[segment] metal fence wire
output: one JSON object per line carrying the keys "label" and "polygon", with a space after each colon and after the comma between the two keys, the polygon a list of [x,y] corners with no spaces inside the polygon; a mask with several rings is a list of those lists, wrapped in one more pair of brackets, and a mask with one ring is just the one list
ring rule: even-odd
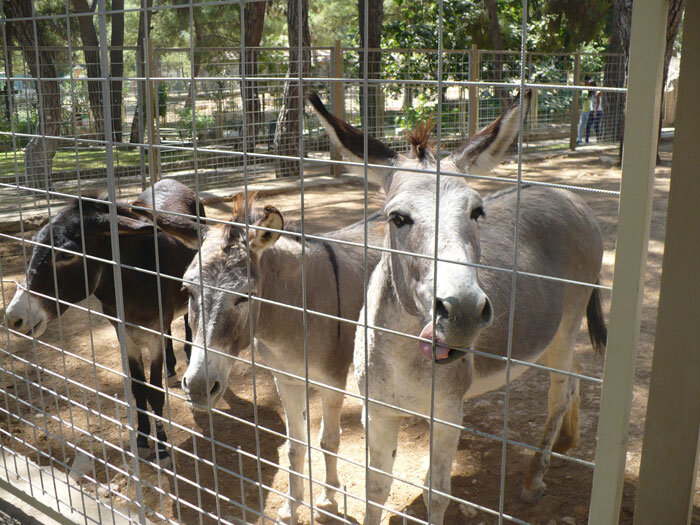
{"label": "metal fence wire", "polygon": [[[603,249],[614,246],[614,230],[600,230],[592,209],[617,209],[618,181],[563,176],[548,161],[552,150],[575,147],[584,95],[603,93],[605,113],[589,132],[595,155],[613,150],[621,135],[621,111],[605,105],[624,99],[625,85],[605,86],[604,68],[624,70],[624,57],[529,51],[450,50],[438,49],[365,49],[333,47],[199,47],[192,30],[200,9],[211,4],[247,15],[240,2],[142,4],[100,0],[85,14],[65,0],[49,14],[36,14],[36,2],[6,2],[2,17],[3,119],[0,179],[2,330],[0,384],[0,477],[69,520],[84,523],[275,523],[293,520],[379,523],[380,516],[402,523],[533,522],[560,516],[558,506],[522,504],[542,497],[549,462],[566,463],[549,492],[580,510],[573,521],[583,520],[590,495],[602,359],[593,355],[580,321],[587,310],[593,346],[604,347],[604,310],[611,288],[610,268],[601,269]],[[189,21],[189,48],[154,48],[147,30],[136,47],[109,40],[117,15],[131,29],[170,9]],[[552,234],[555,245],[535,246],[533,198],[546,222],[548,208],[584,209],[586,220]],[[428,119],[435,127],[430,140],[418,130],[408,142],[406,134]],[[92,25],[95,42],[78,44],[80,23]],[[585,392],[581,421],[583,449],[579,451],[579,391]],[[370,60],[381,60],[381,75],[372,78]],[[567,266],[557,256],[587,258]],[[44,34],[48,23],[60,42]],[[504,158],[505,170],[490,170]]]}

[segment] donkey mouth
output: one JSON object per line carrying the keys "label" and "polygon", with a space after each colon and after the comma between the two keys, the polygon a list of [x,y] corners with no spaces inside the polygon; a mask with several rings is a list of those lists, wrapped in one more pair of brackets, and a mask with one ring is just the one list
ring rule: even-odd
{"label": "donkey mouth", "polygon": [[[451,348],[443,344],[440,335],[436,330],[435,337],[434,355],[433,352],[433,344],[429,342],[419,341],[418,343],[419,349],[423,357],[429,361],[434,361],[438,364],[447,364],[461,358],[465,355],[463,351]],[[419,337],[429,339],[433,339],[433,323],[429,322],[422,330]]]}

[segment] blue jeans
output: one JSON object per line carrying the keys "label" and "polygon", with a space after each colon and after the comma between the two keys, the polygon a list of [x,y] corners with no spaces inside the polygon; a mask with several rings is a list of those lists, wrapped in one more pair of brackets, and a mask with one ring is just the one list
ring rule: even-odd
{"label": "blue jeans", "polygon": [[600,129],[600,123],[602,116],[602,111],[590,111],[588,116],[588,120],[586,126],[586,142],[590,142],[589,141],[591,127],[595,128],[596,139],[599,141],[601,140]]}
{"label": "blue jeans", "polygon": [[583,140],[584,133],[586,129],[588,121],[589,113],[588,111],[583,111],[580,115],[578,126],[577,137],[577,141],[576,139],[577,144],[582,144]]}

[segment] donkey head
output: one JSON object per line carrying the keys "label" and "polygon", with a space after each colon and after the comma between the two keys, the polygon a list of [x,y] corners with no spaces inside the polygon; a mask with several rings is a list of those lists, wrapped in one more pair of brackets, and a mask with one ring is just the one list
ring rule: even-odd
{"label": "donkey head", "polygon": [[184,275],[185,287],[189,293],[189,322],[193,332],[193,346],[189,364],[182,381],[183,388],[194,409],[206,409],[209,401],[214,407],[226,390],[233,361],[228,355],[236,355],[250,344],[250,307],[256,324],[260,308],[259,301],[249,301],[249,294],[254,297],[259,291],[260,261],[263,252],[278,240],[280,233],[257,228],[283,229],[283,218],[279,211],[270,205],[259,211],[252,205],[254,197],[249,194],[248,223],[252,226],[245,230],[246,213],[242,193],[234,204],[233,224],[214,227],[205,226],[198,235],[196,222],[176,217],[157,222],[162,229],[176,236],[188,246],[197,250],[201,236],[200,254],[194,258]]}
{"label": "donkey head", "polygon": [[[83,238],[85,245],[85,254],[111,260],[110,225],[108,204],[93,199],[105,199],[106,195],[102,194],[94,197],[73,200],[34,236],[35,244],[27,270],[26,280],[18,289],[6,311],[6,322],[10,328],[24,334],[32,332],[35,337],[41,336],[45,330],[48,322],[57,316],[57,309],[62,313],[67,307],[67,303],[77,303],[94,292],[102,274],[103,264],[93,259],[83,260]],[[153,234],[153,225],[140,219],[124,204],[117,204],[117,228],[120,236]]]}
{"label": "donkey head", "polygon": [[[452,348],[469,348],[482,329],[490,325],[493,319],[493,311],[490,301],[479,285],[478,273],[474,265],[480,259],[479,222],[485,218],[481,197],[462,178],[445,174],[450,172],[476,174],[486,174],[500,162],[518,132],[520,115],[518,99],[497,120],[444,158],[439,159],[428,142],[431,124],[420,126],[407,136],[412,149],[409,154],[399,154],[372,137],[367,136],[368,175],[371,181],[382,186],[386,194],[384,213],[390,226],[386,229],[385,246],[393,251],[383,253],[398,301],[407,313],[418,318],[424,326],[419,336],[435,343],[420,342],[418,346],[423,356],[439,363],[446,363],[463,356]],[[364,135],[360,131],[329,113],[315,94],[310,94],[308,98],[335,146],[350,160],[364,162]],[[526,112],[532,95],[528,91],[524,96]],[[436,176],[439,161],[440,177]],[[437,256],[437,269],[433,266]]]}

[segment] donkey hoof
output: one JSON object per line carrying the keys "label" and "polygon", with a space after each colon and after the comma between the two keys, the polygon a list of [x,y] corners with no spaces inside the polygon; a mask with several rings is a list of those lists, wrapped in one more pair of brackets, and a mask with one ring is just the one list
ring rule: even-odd
{"label": "donkey hoof", "polygon": [[278,511],[278,519],[284,523],[290,524],[296,523],[296,518],[294,515],[295,513],[289,501],[287,501]]}
{"label": "donkey hoof", "polygon": [[148,459],[152,457],[153,453],[152,449],[151,448],[147,446],[143,446],[139,445],[137,448],[137,451],[139,458],[144,459]]}
{"label": "donkey hoof", "polygon": [[167,380],[169,389],[170,388],[180,388],[181,386],[181,382],[177,375],[178,374],[172,373],[174,374],[169,375]]}
{"label": "donkey hoof", "polygon": [[316,509],[318,509],[323,512],[315,512],[314,515],[315,521],[319,523],[327,523],[334,520],[338,513],[338,506],[335,500],[331,499],[324,495],[318,498],[315,504]]}
{"label": "donkey hoof", "polygon": [[523,502],[533,504],[538,502],[546,493],[546,484],[541,481],[533,484],[532,488],[523,487],[520,498]]}
{"label": "donkey hoof", "polygon": [[158,466],[163,469],[170,469],[172,463],[170,453],[165,452],[163,456],[161,451],[158,456],[158,457],[154,459]]}

